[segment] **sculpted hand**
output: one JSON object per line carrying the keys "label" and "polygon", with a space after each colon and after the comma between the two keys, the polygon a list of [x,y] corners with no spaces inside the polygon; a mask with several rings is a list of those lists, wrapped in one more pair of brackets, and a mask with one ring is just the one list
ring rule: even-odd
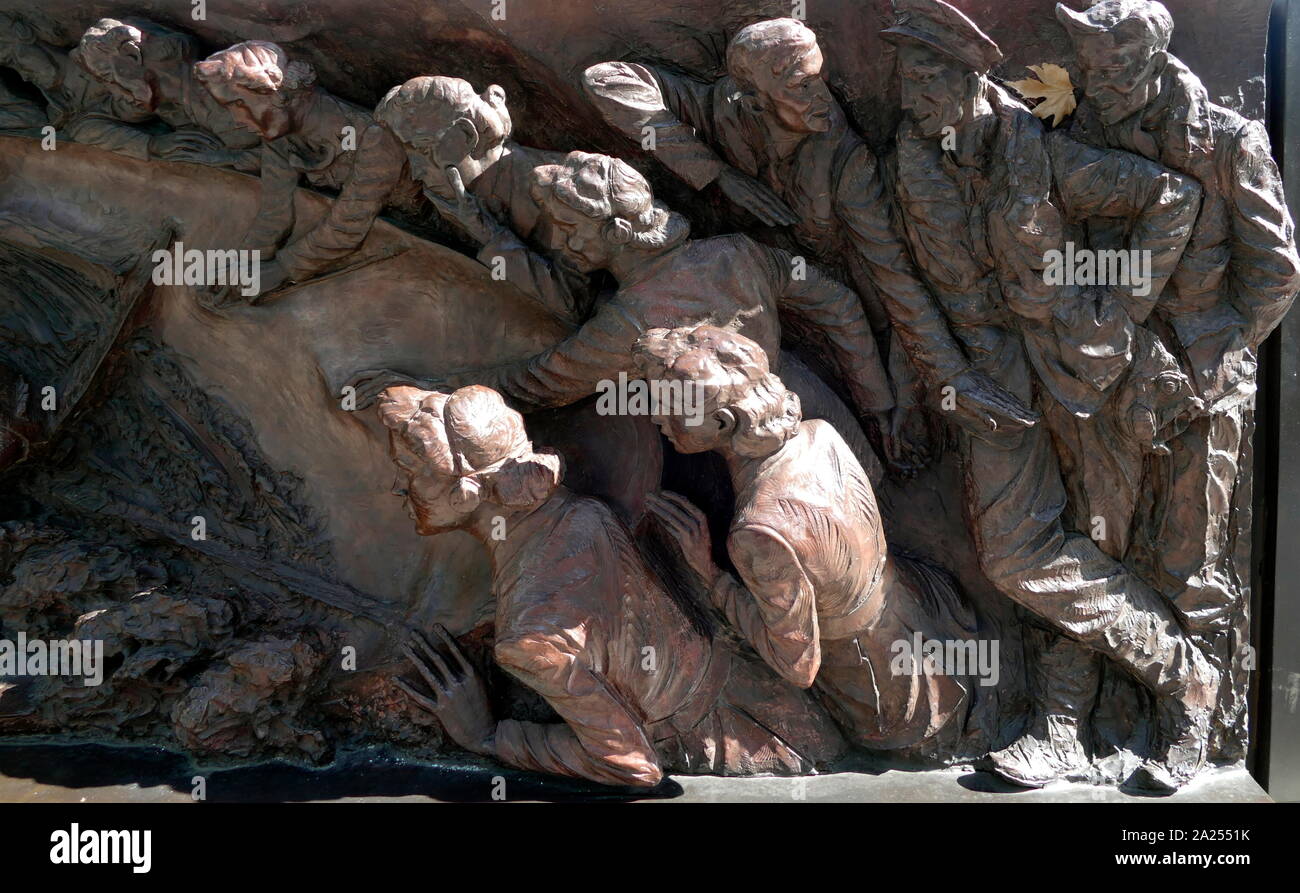
{"label": "sculpted hand", "polygon": [[798,222],[798,218],[783,200],[765,185],[734,168],[728,167],[722,170],[717,179],[717,183],[724,194],[734,203],[748,211],[767,226],[788,226]]}
{"label": "sculpted hand", "polygon": [[431,379],[420,379],[392,370],[380,368],[364,370],[355,374],[348,382],[346,386],[354,389],[355,409],[360,410],[366,409],[376,402],[380,393],[388,387],[403,385],[415,386],[428,390],[442,390],[443,387],[439,381]]}
{"label": "sculpted hand", "polygon": [[911,478],[933,460],[933,443],[929,425],[924,411],[918,406],[896,406],[881,422],[889,468],[897,476]]}
{"label": "sculpted hand", "polygon": [[403,645],[403,652],[412,662],[427,686],[428,693],[420,691],[413,680],[398,676],[394,681],[414,702],[436,716],[449,736],[465,749],[483,755],[495,754],[495,723],[484,684],[457,644],[441,625],[435,625],[434,630],[438,643],[437,648],[419,633],[412,633],[410,643]]}
{"label": "sculpted hand", "polygon": [[666,491],[647,496],[646,506],[677,543],[687,564],[699,577],[706,587],[712,587],[720,571],[713,560],[711,538],[706,517],[699,509],[682,496]]}
{"label": "sculpted hand", "polygon": [[493,239],[503,228],[482,205],[476,197],[466,191],[461,175],[455,167],[446,167],[445,172],[451,189],[455,197],[449,200],[428,189],[423,190],[425,195],[443,217],[459,224],[471,238],[481,245]]}
{"label": "sculpted hand", "polygon": [[221,143],[213,137],[197,131],[180,131],[172,133],[160,134],[149,137],[149,155],[163,160],[213,164],[223,157],[225,150]]}
{"label": "sculpted hand", "polygon": [[1002,387],[984,372],[973,369],[968,369],[949,382],[956,392],[956,401],[959,411],[956,415],[957,421],[977,436],[999,431],[1014,432],[1031,427],[1039,421],[1040,415],[1015,395]]}

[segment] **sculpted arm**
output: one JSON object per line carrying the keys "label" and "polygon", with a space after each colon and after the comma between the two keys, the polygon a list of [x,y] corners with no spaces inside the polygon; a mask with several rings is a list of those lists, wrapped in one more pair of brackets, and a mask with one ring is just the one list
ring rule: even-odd
{"label": "sculpted arm", "polygon": [[545,698],[564,723],[540,723],[505,720],[498,722],[495,735],[496,755],[507,764],[523,769],[582,778],[613,785],[653,786],[663,779],[658,757],[641,722],[600,674],[592,671],[569,631],[556,629],[544,632],[532,632],[503,640],[495,646],[496,659],[503,668]]}
{"label": "sculpted arm", "polygon": [[751,526],[734,530],[728,540],[728,551],[740,576],[740,580],[726,572],[719,573],[709,593],[713,603],[756,650],[763,660],[786,680],[803,689],[811,686],[819,669],[821,658],[815,596],[812,585],[794,552],[783,537],[766,528]]}
{"label": "sculpted arm", "polygon": [[944,314],[916,273],[911,259],[893,224],[890,206],[877,160],[864,145],[856,152],[837,185],[837,210],[851,248],[861,261],[877,290],[896,329],[898,338],[929,384],[938,385],[958,376],[968,365],[964,354],[951,334]]}
{"label": "sculpted arm", "polygon": [[298,281],[308,278],[329,264],[347,257],[361,245],[401,175],[405,159],[403,150],[385,128],[372,124],[362,135],[357,148],[352,171],[327,215],[313,229],[282,249],[277,257],[291,280]]}
{"label": "sculpted arm", "polygon": [[582,81],[585,92],[607,122],[635,142],[642,145],[645,128],[653,128],[653,154],[680,178],[698,190],[713,182],[727,165],[707,143],[711,135],[711,86],[686,78],[675,76],[650,66],[624,62],[606,62],[590,67],[584,72]]}
{"label": "sculpted arm", "polygon": [[[1092,217],[1131,218],[1133,222],[1128,249],[1151,252],[1151,278],[1148,284],[1131,283],[1114,289],[1136,324],[1144,323],[1168,280],[1182,260],[1201,206],[1202,188],[1193,178],[1178,174],[1136,154],[1090,147],[1059,131],[1050,135],[1048,144],[1055,179],[1065,217],[1077,221]],[[1134,294],[1134,286],[1139,284],[1146,294]]]}
{"label": "sculpted arm", "polygon": [[481,384],[496,390],[516,405],[530,409],[564,406],[596,393],[601,380],[617,378],[618,372],[630,369],[632,347],[642,332],[640,324],[616,300],[605,303],[591,319],[576,332],[557,345],[529,359],[498,367],[454,375],[444,383],[448,386],[461,387],[471,384]]}
{"label": "sculpted arm", "polygon": [[1300,260],[1297,256],[1293,223],[1286,202],[1280,175],[1270,152],[1269,142],[1262,125],[1251,121],[1239,135],[1233,162],[1231,222],[1231,260],[1229,268],[1229,285],[1235,304],[1248,320],[1247,343],[1256,348],[1276,327],[1293,303],[1300,285]]}
{"label": "sculpted arm", "polygon": [[797,273],[793,256],[779,249],[764,249],[770,275],[774,277],[783,308],[808,326],[816,338],[824,340],[859,412],[866,414],[880,414],[894,408],[894,396],[863,306],[857,295],[845,285],[828,276],[813,264],[804,263]]}
{"label": "sculpted arm", "polygon": [[274,255],[281,241],[293,228],[295,217],[294,200],[299,178],[299,174],[291,165],[281,149],[269,143],[263,143],[259,208],[253,224],[245,237],[244,247],[251,250],[261,250],[263,261]]}

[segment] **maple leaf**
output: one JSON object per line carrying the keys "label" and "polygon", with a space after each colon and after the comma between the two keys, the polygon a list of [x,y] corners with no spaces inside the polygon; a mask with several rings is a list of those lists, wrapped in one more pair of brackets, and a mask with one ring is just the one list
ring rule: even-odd
{"label": "maple leaf", "polygon": [[1005,82],[1024,98],[1041,100],[1032,110],[1034,115],[1041,119],[1054,118],[1053,127],[1059,126],[1063,119],[1074,111],[1077,105],[1074,93],[1074,86],[1066,69],[1056,64],[1044,63],[1027,67],[1039,78]]}

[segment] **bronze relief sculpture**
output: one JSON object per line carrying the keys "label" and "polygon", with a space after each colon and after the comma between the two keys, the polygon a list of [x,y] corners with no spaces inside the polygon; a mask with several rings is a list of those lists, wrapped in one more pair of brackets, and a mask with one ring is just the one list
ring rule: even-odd
{"label": "bronze relief sculpture", "polygon": [[[844,37],[811,20],[731,9],[694,39],[592,36],[546,48],[504,25],[482,58],[448,50],[465,30],[416,52],[394,38],[392,59],[345,56],[281,23],[237,29],[157,12],[158,21],[43,12],[32,2],[0,17],[0,492],[0,640],[100,642],[111,655],[101,684],[26,666],[0,647],[0,732],[162,744],[205,759],[324,762],[352,748],[383,747],[414,761],[460,755],[520,772],[643,791],[677,775],[804,776],[866,765],[979,769],[1023,788],[1074,780],[1167,794],[1244,757],[1252,735],[1251,465],[1261,349],[1300,291],[1294,228],[1259,110],[1228,108],[1170,48],[1175,17],[1157,0],[1040,5],[1037,43],[980,20],[971,2],[897,0],[827,6],[874,43],[848,60]],[[1049,123],[1010,78],[1058,48],[1070,106]]]}

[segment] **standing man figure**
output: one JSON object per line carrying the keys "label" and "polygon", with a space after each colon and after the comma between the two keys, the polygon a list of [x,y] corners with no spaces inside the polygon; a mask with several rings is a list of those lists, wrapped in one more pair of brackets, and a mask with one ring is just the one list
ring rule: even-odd
{"label": "standing man figure", "polygon": [[[1142,543],[1144,575],[1176,605],[1192,630],[1206,642],[1221,671],[1238,679],[1226,691],[1243,691],[1249,622],[1234,556],[1239,514],[1236,502],[1242,447],[1252,424],[1257,351],[1291,306],[1300,287],[1300,267],[1292,221],[1264,126],[1212,102],[1200,80],[1168,49],[1174,24],[1167,8],[1153,0],[1105,0],[1080,13],[1058,4],[1056,13],[1073,40],[1085,95],[1076,115],[1075,135],[1089,143],[1131,151],[1198,180],[1205,197],[1187,251],[1147,323],[1179,362],[1208,411],[1169,444],[1171,455],[1161,460],[1152,488],[1151,520]],[[1232,729],[1245,721],[1245,701],[1222,705],[1221,724]]]}
{"label": "standing man figure", "polygon": [[[1158,294],[1185,246],[1201,195],[1195,183],[1133,157],[1046,137],[1038,121],[985,76],[1002,57],[996,45],[959,11],[941,0],[896,0],[899,19],[884,35],[898,45],[903,107],[911,117],[898,129],[897,193],[913,254],[939,303],[893,308],[900,338],[927,367],[934,355],[960,354],[1027,405],[1034,400],[1036,377],[1043,397],[1084,415],[1100,406],[1131,362],[1135,342],[1132,319],[1146,299],[1135,282],[1094,296],[1047,283],[1048,252],[1064,248],[1064,217],[1132,217],[1135,249],[1152,255],[1151,294]],[[1134,782],[1173,788],[1191,779],[1205,763],[1211,709],[1220,678],[1163,598],[1086,536],[1067,530],[1061,519],[1068,502],[1051,435],[1044,424],[1001,427],[962,438],[974,537],[985,574],[1000,591],[1067,637],[1060,647],[1077,651],[1076,641],[1123,667],[1155,694],[1160,738]],[[1087,765],[1077,714],[1055,704],[1071,700],[1063,685],[1052,684],[1023,739],[994,759],[998,770],[1013,780],[1038,785]],[[1069,679],[1069,671],[1056,666],[1051,683]],[[1054,657],[1036,669],[1053,670]]]}

